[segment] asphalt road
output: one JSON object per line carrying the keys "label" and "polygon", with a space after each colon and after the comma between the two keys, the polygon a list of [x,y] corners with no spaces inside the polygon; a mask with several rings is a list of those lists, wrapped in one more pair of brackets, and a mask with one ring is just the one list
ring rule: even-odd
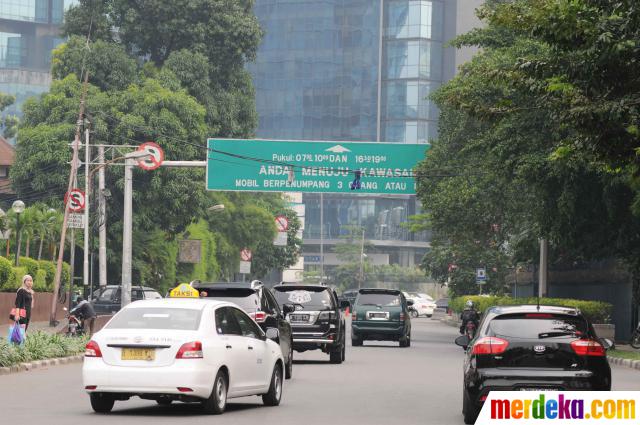
{"label": "asphalt road", "polygon": [[[328,357],[319,352],[298,353],[292,380],[286,381],[281,405],[277,407],[264,407],[259,397],[250,397],[231,401],[225,414],[214,418],[202,414],[197,406],[177,403],[167,407],[159,406],[154,402],[135,398],[125,402],[117,402],[112,413],[108,415],[96,415],[91,409],[88,398],[81,387],[81,364],[60,366],[0,377],[0,410],[2,414],[2,423],[31,425],[142,424],[232,424],[237,425],[276,424],[280,425],[375,424],[437,425],[462,424],[461,409],[461,366],[463,351],[452,343],[457,330],[434,320],[420,318],[413,322],[412,344],[411,348],[398,348],[397,344],[365,342],[364,347],[347,348],[347,361],[341,365],[328,364]],[[625,368],[613,367],[613,384],[615,390],[640,390],[640,372]]]}

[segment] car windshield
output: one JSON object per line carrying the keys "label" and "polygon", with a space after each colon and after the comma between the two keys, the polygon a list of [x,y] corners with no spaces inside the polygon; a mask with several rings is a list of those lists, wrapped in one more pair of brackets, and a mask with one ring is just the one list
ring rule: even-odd
{"label": "car windshield", "polygon": [[254,313],[260,309],[260,300],[256,292],[251,289],[200,289],[200,295],[208,298],[212,298],[221,301],[225,301],[233,303],[239,306],[247,313]]}
{"label": "car windshield", "polygon": [[499,336],[512,338],[531,339],[538,339],[562,337],[570,338],[587,334],[588,326],[585,320],[578,317],[557,315],[538,313],[531,313],[527,314],[511,315],[498,316],[489,323],[488,332],[488,336]]}
{"label": "car windshield", "polygon": [[327,290],[311,288],[307,289],[295,288],[275,288],[275,296],[281,307],[284,304],[292,304],[299,309],[315,311],[322,310],[328,310],[333,309],[331,297]]}
{"label": "car windshield", "polygon": [[126,308],[117,313],[105,327],[108,329],[156,329],[179,330],[197,330],[199,326],[202,312],[202,310],[178,308],[158,307],[154,308]]}
{"label": "car windshield", "polygon": [[386,293],[360,293],[356,301],[356,305],[365,305],[388,306],[401,306],[401,300],[399,295]]}

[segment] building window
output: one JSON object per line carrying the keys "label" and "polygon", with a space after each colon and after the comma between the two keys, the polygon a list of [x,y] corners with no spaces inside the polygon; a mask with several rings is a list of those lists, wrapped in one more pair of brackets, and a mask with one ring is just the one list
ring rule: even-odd
{"label": "building window", "polygon": [[386,30],[385,35],[390,38],[398,39],[417,38],[424,38],[434,40],[442,40],[443,3],[436,1],[423,1],[414,0],[410,1],[404,0],[402,1],[388,1],[385,14],[386,18]]}
{"label": "building window", "polygon": [[387,121],[384,126],[384,142],[399,143],[426,144],[437,137],[437,121]]}
{"label": "building window", "polygon": [[442,77],[442,55],[443,51],[441,43],[422,40],[401,41],[400,40],[386,42],[386,66],[384,75],[386,79],[415,78],[423,78],[433,80],[440,80]]}
{"label": "building window", "polygon": [[385,119],[425,119],[438,120],[438,111],[434,104],[428,99],[432,91],[436,89],[436,84],[422,81],[415,81],[398,80],[385,82],[384,103],[386,110],[386,114]]}
{"label": "building window", "polygon": [[8,167],[4,166],[0,166],[0,179],[6,179],[8,176]]}
{"label": "building window", "polygon": [[26,55],[26,50],[23,44],[21,34],[5,33],[0,32],[0,68],[13,68],[21,66],[23,63],[23,59]]}

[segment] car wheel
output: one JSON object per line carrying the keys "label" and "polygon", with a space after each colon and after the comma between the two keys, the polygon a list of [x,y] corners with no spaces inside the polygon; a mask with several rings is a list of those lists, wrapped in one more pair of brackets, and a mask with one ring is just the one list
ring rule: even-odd
{"label": "car wheel", "polygon": [[214,381],[213,389],[210,397],[202,402],[202,406],[207,414],[222,414],[226,409],[228,386],[228,380],[226,375],[223,370],[219,370]]}
{"label": "car wheel", "polygon": [[343,337],[342,352],[342,361],[344,362],[346,358],[346,337]]}
{"label": "car wheel", "polygon": [[285,371],[285,379],[290,379],[292,378],[293,368],[293,350],[294,349],[290,348],[289,359],[286,366]]}
{"label": "car wheel", "polygon": [[335,364],[341,364],[343,360],[343,350],[344,342],[338,349],[329,353],[330,357],[330,363]]}
{"label": "car wheel", "polygon": [[419,314],[417,310],[411,310],[411,313],[410,314],[412,318],[416,318],[420,315]]}
{"label": "car wheel", "polygon": [[399,346],[404,348],[405,347],[409,347],[410,345],[410,336],[404,336],[399,339]]}
{"label": "car wheel", "polygon": [[467,391],[463,389],[463,411],[464,423],[468,425],[476,424],[475,423],[479,413],[478,409],[474,406],[469,395]]}
{"label": "car wheel", "polygon": [[363,338],[352,335],[352,340],[351,338],[352,346],[362,346],[363,344]]}
{"label": "car wheel", "polygon": [[432,314],[430,314],[425,316],[428,318],[431,318],[432,316]]}
{"label": "car wheel", "polygon": [[171,405],[173,400],[165,398],[161,399],[158,399],[156,400],[157,404],[163,406],[167,406]]}
{"label": "car wheel", "polygon": [[264,404],[268,406],[276,406],[280,404],[282,393],[282,371],[280,365],[276,364],[273,371],[272,375],[271,382],[268,393],[262,395],[262,399]]}
{"label": "car wheel", "polygon": [[92,408],[96,413],[109,413],[112,409],[114,405],[115,401],[114,397],[111,395],[103,393],[90,393],[90,400]]}
{"label": "car wheel", "polygon": [[631,347],[635,348],[636,349],[640,348],[640,332],[637,331],[637,330],[633,332],[633,333],[629,343]]}

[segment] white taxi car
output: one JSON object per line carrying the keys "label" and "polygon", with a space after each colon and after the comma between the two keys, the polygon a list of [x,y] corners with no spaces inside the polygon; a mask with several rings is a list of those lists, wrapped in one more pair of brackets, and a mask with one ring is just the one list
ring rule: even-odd
{"label": "white taxi car", "polygon": [[127,400],[132,396],[153,400],[162,405],[169,405],[172,401],[199,402],[207,413],[220,414],[225,410],[227,399],[259,394],[266,405],[274,406],[280,403],[283,386],[283,357],[279,346],[275,341],[279,337],[277,329],[268,329],[266,335],[248,315],[232,303],[203,299],[159,299],[138,301],[129,305],[116,314],[87,344],[83,368],[83,384],[90,397],[92,408],[99,413],[109,413],[117,400]]}

